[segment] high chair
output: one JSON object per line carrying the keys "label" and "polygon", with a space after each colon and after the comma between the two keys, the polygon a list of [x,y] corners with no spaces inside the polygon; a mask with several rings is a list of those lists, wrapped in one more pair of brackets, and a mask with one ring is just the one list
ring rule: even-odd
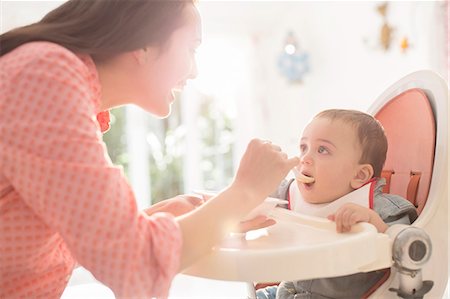
{"label": "high chair", "polygon": [[[424,294],[424,298],[442,298],[448,281],[448,182],[448,105],[449,93],[447,84],[442,78],[430,71],[418,71],[407,76],[394,84],[381,94],[369,110],[382,124],[385,129],[389,146],[387,158],[382,175],[388,180],[384,192],[401,195],[415,205],[420,217],[412,224],[412,228],[420,228],[429,236],[431,245],[429,249],[431,258],[423,265],[412,258],[409,271],[402,270],[400,258],[401,252],[394,252],[401,235],[394,238],[393,255],[394,262],[389,279],[373,293],[373,298],[387,298],[393,294],[389,289],[397,288],[401,285],[412,292],[422,285],[420,277],[434,283],[429,293]],[[393,236],[402,227],[392,227],[389,232]],[[407,264],[407,259],[415,255],[409,251],[403,262]],[[414,268],[421,268],[423,273],[413,272]],[[415,242],[412,237],[409,244]],[[409,276],[416,274],[415,279]]]}
{"label": "high chair", "polygon": [[296,214],[286,209],[276,208],[271,215],[277,220],[277,224],[266,229],[250,232],[243,236],[233,236],[227,239],[208,256],[202,259],[184,272],[189,275],[222,280],[248,282],[250,293],[241,297],[255,298],[253,282],[295,280],[340,276],[383,269],[388,269],[385,276],[365,294],[363,298],[442,298],[448,281],[448,119],[447,115],[449,91],[446,82],[432,71],[418,71],[407,76],[395,83],[379,96],[369,110],[382,124],[385,129],[389,145],[387,159],[383,173],[388,183],[383,191],[400,195],[410,200],[416,207],[420,217],[410,226],[394,224],[384,233],[378,233],[373,225],[365,223],[356,224],[348,234],[336,234],[334,223],[326,219]]}

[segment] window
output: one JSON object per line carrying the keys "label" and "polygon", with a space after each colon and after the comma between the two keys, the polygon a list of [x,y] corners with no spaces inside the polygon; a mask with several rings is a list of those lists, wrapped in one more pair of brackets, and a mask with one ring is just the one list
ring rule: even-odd
{"label": "window", "polygon": [[238,99],[244,94],[240,89],[245,85],[246,67],[242,50],[233,43],[219,38],[201,46],[198,57],[199,78],[187,85],[184,91],[172,105],[172,113],[168,118],[158,119],[137,107],[127,106],[111,110],[111,130],[104,134],[104,140],[108,147],[109,154],[114,164],[123,166],[124,172],[132,185],[136,196],[139,208],[143,208],[162,200],[197,189],[219,190],[229,185],[233,177],[237,163],[236,149],[240,143],[235,125]]}

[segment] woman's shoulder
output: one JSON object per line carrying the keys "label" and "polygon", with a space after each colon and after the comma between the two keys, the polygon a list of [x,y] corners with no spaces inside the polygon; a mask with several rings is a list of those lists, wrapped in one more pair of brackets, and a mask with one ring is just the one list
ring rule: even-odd
{"label": "woman's shoulder", "polygon": [[[21,98],[25,99],[31,96],[36,99],[42,104],[46,101],[51,101],[52,107],[71,107],[72,111],[87,109],[93,113],[97,111],[100,101],[100,85],[95,65],[91,58],[86,55],[79,55],[55,43],[38,41],[24,44],[0,58],[0,75],[2,79],[0,85],[2,92],[0,96],[0,102]],[[73,108],[73,98],[79,98]]]}
{"label": "woman's shoulder", "polygon": [[56,43],[45,41],[33,41],[21,45],[10,52],[3,57],[18,55],[25,57],[31,57],[29,58],[40,57],[44,57],[50,55],[54,55],[64,57],[71,57],[76,58],[76,56],[73,52],[66,48]]}
{"label": "woman's shoulder", "polygon": [[81,70],[86,67],[77,55],[68,49],[58,44],[45,41],[35,41],[23,44],[7,54],[1,57],[1,63],[4,70],[10,70],[9,74],[20,71],[28,67],[45,67],[48,72],[54,69],[68,68]]}

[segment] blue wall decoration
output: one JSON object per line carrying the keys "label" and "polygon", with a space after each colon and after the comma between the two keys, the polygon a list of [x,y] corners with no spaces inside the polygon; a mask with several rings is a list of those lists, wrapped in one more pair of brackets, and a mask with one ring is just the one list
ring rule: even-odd
{"label": "blue wall decoration", "polygon": [[309,72],[309,58],[307,53],[299,48],[298,44],[293,32],[289,32],[285,42],[283,51],[278,58],[278,66],[279,70],[284,77],[291,83],[302,83],[304,75]]}

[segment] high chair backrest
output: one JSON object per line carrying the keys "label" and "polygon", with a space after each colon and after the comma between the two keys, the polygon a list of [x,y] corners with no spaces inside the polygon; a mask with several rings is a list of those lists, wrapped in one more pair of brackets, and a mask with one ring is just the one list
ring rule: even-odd
{"label": "high chair backrest", "polygon": [[418,213],[422,211],[424,207],[428,196],[433,168],[436,134],[436,128],[434,114],[432,108],[425,92],[418,88],[412,88],[402,92],[388,102],[375,114],[375,118],[379,120],[384,127],[388,141],[388,152],[382,175],[386,180],[387,184],[383,191],[387,193],[396,194],[408,199],[412,203],[416,206]]}
{"label": "high chair backrest", "polygon": [[[422,276],[424,280],[432,280],[434,284],[430,292],[426,294],[424,298],[442,298],[448,283],[448,268],[442,265],[447,265],[449,253],[448,216],[448,210],[450,199],[448,195],[448,134],[449,100],[450,94],[447,82],[435,72],[427,70],[421,70],[407,75],[391,85],[378,97],[369,109],[369,113],[378,118],[385,128],[389,144],[387,160],[384,169],[384,175],[390,182],[385,191],[406,197],[417,206],[419,216],[412,225],[425,231],[431,239],[432,247],[432,253],[430,259],[422,269]],[[397,289],[400,283],[397,269],[393,267],[390,271],[394,273],[368,298],[397,298],[389,289],[393,287]]]}

